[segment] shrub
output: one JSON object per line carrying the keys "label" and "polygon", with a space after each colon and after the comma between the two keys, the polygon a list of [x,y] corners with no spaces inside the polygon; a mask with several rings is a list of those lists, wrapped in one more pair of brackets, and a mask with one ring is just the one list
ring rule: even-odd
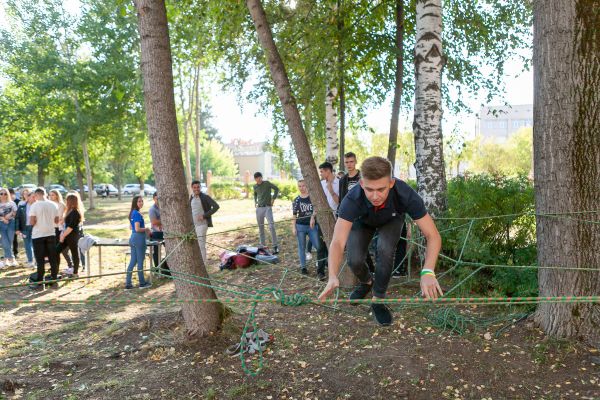
{"label": "shrub", "polygon": [[[510,178],[501,176],[476,175],[469,177],[460,177],[450,180],[448,186],[448,211],[436,223],[439,230],[451,229],[442,233],[444,254],[456,259],[460,256],[463,244],[467,239],[462,256],[462,261],[507,265],[536,265],[535,219],[534,194],[532,183],[525,177]],[[463,291],[476,291],[482,293],[493,291],[497,294],[510,296],[517,295],[525,296],[537,294],[537,270],[486,267],[465,283]],[[455,270],[455,277],[460,280],[471,273],[476,267],[461,266]],[[455,264],[447,261],[441,261],[447,268]],[[469,224],[473,220],[468,238]],[[490,216],[498,216],[494,218],[484,218]]]}
{"label": "shrub", "polygon": [[242,197],[240,189],[240,185],[234,183],[216,182],[211,184],[210,191],[213,197],[218,200],[237,199]]}
{"label": "shrub", "polygon": [[271,182],[279,188],[279,193],[278,198],[284,200],[293,201],[295,197],[299,195],[299,191],[297,187],[297,181],[293,180],[285,180],[281,181],[277,180],[271,180]]}

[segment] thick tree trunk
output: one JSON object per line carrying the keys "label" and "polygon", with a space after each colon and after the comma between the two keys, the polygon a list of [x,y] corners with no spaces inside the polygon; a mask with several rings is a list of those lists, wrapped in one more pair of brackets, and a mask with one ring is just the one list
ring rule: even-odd
{"label": "thick tree trunk", "polygon": [[[178,133],[173,84],[172,65],[166,10],[164,0],[134,0],[138,15],[141,44],[141,66],[144,85],[144,96],[148,129],[155,175],[161,208],[161,220],[165,230],[167,253],[171,252],[180,240],[178,237],[194,231],[191,210],[187,197],[180,195],[186,192],[184,174]],[[217,330],[221,325],[220,305],[216,303],[186,303],[182,307],[186,327],[190,335],[206,335]],[[208,278],[197,241],[188,239],[170,257],[169,264],[176,278],[178,272]],[[188,283],[175,279],[175,287],[179,299],[217,299],[213,289]]]}
{"label": "thick tree trunk", "polygon": [[[538,263],[539,267],[569,267],[592,268],[596,271],[573,271],[557,269],[540,269],[538,273],[540,296],[567,296],[600,295],[600,235],[598,210],[600,206],[600,53],[598,1],[591,0],[535,0],[534,5],[534,167],[537,221]],[[535,318],[547,334],[563,337],[585,337],[597,342],[600,338],[600,306],[596,304],[540,304]],[[549,213],[585,212],[594,211],[579,219],[544,217]],[[596,223],[583,222],[583,218]]]}
{"label": "thick tree trunk", "polygon": [[403,54],[404,48],[403,44],[404,32],[404,0],[396,0],[395,24],[396,26],[395,43],[396,59],[394,97],[393,100],[389,136],[389,141],[387,158],[392,163],[392,170],[394,170],[396,161],[399,115],[400,107],[403,91],[403,76],[404,72],[403,65]]}
{"label": "thick tree trunk", "polygon": [[442,120],[442,102],[441,83],[442,71],[445,61],[442,50],[442,15],[441,0],[418,0],[416,7],[415,79],[415,100],[413,130],[415,138],[416,170],[418,192],[422,196],[429,211],[433,214],[446,209],[446,181],[443,155]]}
{"label": "thick tree trunk", "polygon": [[325,123],[326,127],[326,161],[330,162],[335,167],[338,161],[339,144],[337,135],[338,131],[338,123],[336,106],[335,102],[337,95],[337,90],[335,87],[327,88],[326,94],[325,109],[326,119]]}
{"label": "thick tree trunk", "polygon": [[91,192],[93,189],[93,181],[90,160],[89,153],[88,149],[87,138],[84,137],[82,144],[82,151],[86,173],[86,181],[88,186],[89,194],[89,205],[88,209],[91,210],[95,208],[94,197]]}
{"label": "thick tree trunk", "polygon": [[283,109],[284,114],[303,176],[307,184],[313,204],[318,214],[318,222],[321,227],[325,241],[328,247],[332,237],[335,220],[331,212],[322,188],[309,143],[302,124],[296,101],[293,96],[286,70],[275,43],[262,4],[261,0],[246,0],[247,7],[254,22],[260,43],[266,55],[271,75]]}

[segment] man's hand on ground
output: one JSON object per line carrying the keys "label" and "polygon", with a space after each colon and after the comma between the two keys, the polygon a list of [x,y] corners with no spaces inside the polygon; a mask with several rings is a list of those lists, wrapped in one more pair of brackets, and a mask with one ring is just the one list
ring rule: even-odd
{"label": "man's hand on ground", "polygon": [[333,277],[335,278],[330,277],[326,286],[322,293],[318,297],[320,301],[322,301],[329,297],[339,286],[339,280],[337,277]]}
{"label": "man's hand on ground", "polygon": [[426,299],[436,299],[440,296],[444,296],[442,290],[435,276],[427,274],[422,276],[420,281],[421,291],[423,295]]}

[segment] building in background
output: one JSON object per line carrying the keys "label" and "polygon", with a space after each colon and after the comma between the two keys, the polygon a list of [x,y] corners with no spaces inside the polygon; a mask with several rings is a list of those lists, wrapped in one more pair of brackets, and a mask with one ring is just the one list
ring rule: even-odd
{"label": "building in background", "polygon": [[251,177],[254,172],[261,171],[265,179],[280,178],[280,173],[276,166],[276,162],[275,155],[266,149],[266,142],[254,142],[251,140],[235,139],[230,142],[231,143],[224,145],[232,151],[235,162],[238,166],[240,177],[243,181],[245,172],[249,171]]}
{"label": "building in background", "polygon": [[497,106],[482,107],[479,116],[479,125],[480,133],[484,140],[489,140],[500,143],[504,142],[508,139],[510,135],[516,132],[523,127],[533,127],[533,104],[527,105]]}

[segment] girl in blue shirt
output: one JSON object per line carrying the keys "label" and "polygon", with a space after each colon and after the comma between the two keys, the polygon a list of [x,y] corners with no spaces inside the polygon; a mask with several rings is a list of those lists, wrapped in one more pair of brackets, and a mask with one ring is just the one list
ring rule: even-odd
{"label": "girl in blue shirt", "polygon": [[144,278],[143,268],[146,249],[146,239],[150,233],[150,229],[145,227],[144,220],[140,211],[144,203],[142,196],[133,196],[129,217],[131,229],[132,232],[129,241],[131,255],[131,259],[127,269],[125,289],[132,289],[132,272],[136,262],[138,266],[138,274],[139,288],[146,288],[151,286],[151,284],[146,282]]}

